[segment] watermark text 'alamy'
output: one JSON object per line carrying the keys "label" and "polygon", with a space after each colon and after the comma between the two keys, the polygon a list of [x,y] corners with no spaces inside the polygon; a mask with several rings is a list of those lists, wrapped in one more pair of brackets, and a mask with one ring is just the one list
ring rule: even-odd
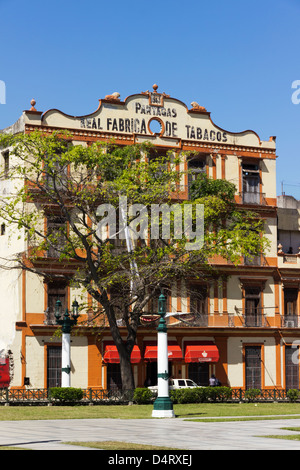
{"label": "watermark text 'alamy'", "polygon": [[[157,240],[161,238],[167,241],[172,239],[175,240],[186,239],[185,248],[188,251],[201,249],[204,242],[204,204],[165,204],[151,204],[149,208],[142,204],[133,204],[128,206],[126,196],[120,196],[118,209],[109,203],[102,204],[98,206],[96,214],[100,219],[97,226],[97,233],[103,242],[106,238],[126,240],[129,236],[130,240],[147,239]],[[126,223],[129,217],[130,223]]]}

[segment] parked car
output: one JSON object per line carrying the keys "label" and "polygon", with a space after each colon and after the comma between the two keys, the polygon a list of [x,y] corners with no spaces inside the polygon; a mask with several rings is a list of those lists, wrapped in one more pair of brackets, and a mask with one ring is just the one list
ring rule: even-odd
{"label": "parked car", "polygon": [[[177,389],[188,388],[200,387],[200,386],[196,384],[193,380],[189,379],[170,379],[169,382],[169,390],[173,390]],[[149,386],[148,388],[154,392],[157,392],[158,388],[158,385],[154,385],[156,386]]]}

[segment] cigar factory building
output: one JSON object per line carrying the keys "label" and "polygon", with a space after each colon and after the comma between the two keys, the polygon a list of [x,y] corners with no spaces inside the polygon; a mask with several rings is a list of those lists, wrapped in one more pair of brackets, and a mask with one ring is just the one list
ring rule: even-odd
{"label": "cigar factory building", "polygon": [[[179,154],[190,151],[198,157],[191,160],[184,156],[181,164],[182,170],[192,170],[192,179],[200,172],[205,172],[210,178],[230,180],[236,187],[235,201],[238,206],[253,210],[265,221],[266,233],[270,246],[268,252],[251,260],[245,258],[238,267],[219,258],[214,261],[219,267],[220,277],[202,286],[203,301],[193,307],[198,309],[198,323],[191,326],[178,320],[178,314],[191,311],[193,301],[182,280],[172,287],[169,301],[168,329],[170,372],[173,377],[190,378],[202,385],[207,385],[210,374],[215,374],[223,385],[242,388],[299,388],[299,362],[294,358],[298,348],[300,299],[299,292],[300,273],[299,204],[292,198],[276,197],[276,138],[272,136],[263,141],[253,129],[235,133],[215,125],[208,110],[194,101],[189,107],[181,101],[159,91],[155,84],[152,90],[132,95],[122,100],[117,92],[100,99],[97,110],[86,116],[71,116],[60,110],[38,111],[34,99],[16,123],[1,132],[30,133],[38,129],[48,134],[58,130],[66,130],[72,133],[73,144],[87,146],[96,141],[109,142],[112,138],[116,144],[124,146],[148,141],[162,151],[170,150]],[[49,313],[58,297],[70,305],[75,296],[70,286],[57,283],[46,286],[43,280],[29,271],[18,272],[6,270],[0,272],[1,324],[3,346],[9,348],[9,357],[14,365],[9,387],[45,388],[60,384],[61,338],[53,335],[57,327],[50,319]],[[97,337],[86,326],[82,332],[71,337],[71,383],[73,387],[106,389],[120,386],[118,355],[107,327]],[[136,386],[143,386],[146,380],[155,383],[157,358],[155,325],[142,322],[138,329],[137,340],[132,356],[132,364]],[[10,250],[22,251],[25,241],[13,236],[14,244],[9,243],[9,231],[1,224],[0,256],[4,257]],[[1,195],[9,189],[9,182],[5,177],[5,168],[9,166],[9,149],[0,149],[3,178],[0,182]],[[182,198],[188,199],[189,178],[187,173],[182,185]]]}

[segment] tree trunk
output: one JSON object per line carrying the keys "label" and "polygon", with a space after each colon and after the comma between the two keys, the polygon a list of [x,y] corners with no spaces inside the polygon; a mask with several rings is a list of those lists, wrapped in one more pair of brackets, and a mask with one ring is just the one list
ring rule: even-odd
{"label": "tree trunk", "polygon": [[121,352],[119,349],[120,365],[120,366],[122,385],[122,389],[125,390],[133,390],[135,387],[133,373],[133,371],[130,359],[130,355],[126,350],[125,345],[121,348]]}
{"label": "tree trunk", "polygon": [[119,354],[120,362],[120,368],[122,384],[122,390],[131,390],[135,389],[133,373],[131,362],[131,354],[135,340],[136,333],[131,330],[130,335],[130,341],[128,341],[126,345],[122,339],[119,328],[117,325],[113,307],[106,301],[104,306],[105,308],[110,327],[110,331],[115,345],[116,345]]}

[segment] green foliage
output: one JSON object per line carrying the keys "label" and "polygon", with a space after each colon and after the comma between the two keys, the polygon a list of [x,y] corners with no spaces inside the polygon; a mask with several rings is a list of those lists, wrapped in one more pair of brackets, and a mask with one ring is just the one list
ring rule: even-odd
{"label": "green foliage", "polygon": [[296,399],[298,399],[300,395],[300,391],[297,389],[289,389],[287,392],[287,396],[291,402],[294,402],[298,400]]}
{"label": "green foliage", "polygon": [[245,391],[245,399],[249,401],[250,402],[256,400],[261,394],[261,390],[259,389],[254,388],[250,388]]}
{"label": "green foliage", "polygon": [[170,392],[170,397],[174,403],[182,404],[187,403],[200,403],[214,401],[222,402],[230,399],[232,395],[232,391],[229,387],[221,386],[217,387],[199,387],[182,389],[172,390]]}
{"label": "green foliage", "polygon": [[196,388],[188,388],[184,389],[172,390],[170,392],[170,396],[171,400],[175,403],[181,404],[188,403],[200,403],[206,400],[205,392],[205,388],[198,387]]}
{"label": "green foliage", "polygon": [[153,402],[153,395],[152,391],[148,388],[136,388],[134,391],[133,400],[135,403],[140,404],[147,404],[151,403],[152,400]]}
{"label": "green foliage", "polygon": [[76,402],[80,401],[83,397],[83,393],[82,389],[78,388],[68,387],[54,387],[49,389],[51,400],[55,400],[63,404],[69,403],[67,404],[73,404]]}
{"label": "green foliage", "polygon": [[226,401],[231,398],[232,392],[230,388],[225,386],[218,386],[214,387],[207,387],[207,398],[214,402],[217,401],[222,401],[220,402]]}
{"label": "green foliage", "polygon": [[215,179],[208,178],[206,174],[199,174],[196,180],[192,182],[190,190],[190,196],[193,201],[199,198],[210,196],[216,196],[221,199],[228,203],[233,203],[236,190],[236,186],[232,183],[226,180],[220,179],[213,180]]}
{"label": "green foliage", "polygon": [[211,255],[219,255],[228,260],[236,264],[241,263],[241,258],[246,256],[250,261],[254,256],[264,254],[269,247],[269,243],[264,234],[264,221],[254,212],[240,208],[235,202],[234,196],[236,191],[235,185],[229,181],[209,178],[206,174],[200,174],[192,184],[190,193],[192,201],[195,203],[204,205],[204,215],[205,243],[202,251],[208,257]]}

